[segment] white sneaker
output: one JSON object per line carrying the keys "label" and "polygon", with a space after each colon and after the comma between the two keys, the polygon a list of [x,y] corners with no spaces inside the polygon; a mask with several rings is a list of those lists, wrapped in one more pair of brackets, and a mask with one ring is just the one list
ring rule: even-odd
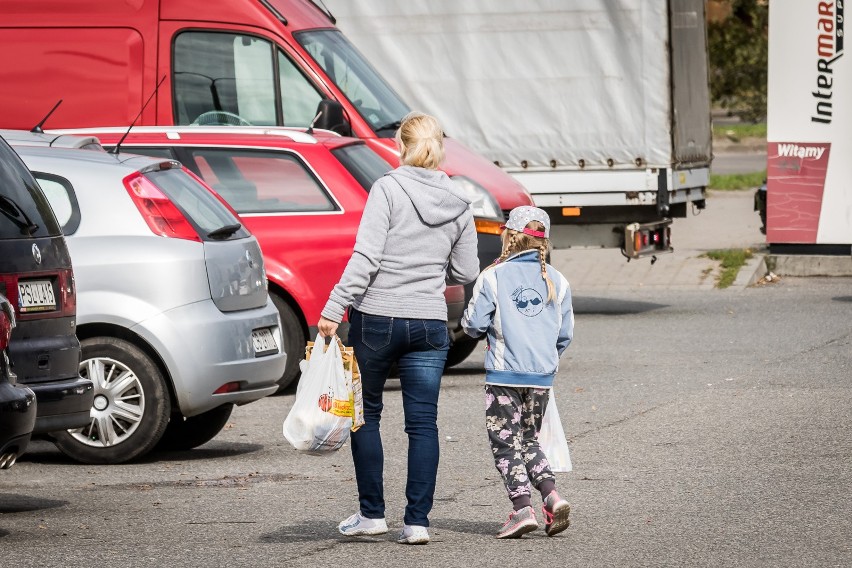
{"label": "white sneaker", "polygon": [[423,526],[411,525],[404,525],[403,529],[396,541],[401,544],[427,544],[430,540],[427,528]]}
{"label": "white sneaker", "polygon": [[370,519],[365,517],[359,512],[347,518],[338,525],[338,529],[341,534],[348,536],[380,535],[388,532],[388,528],[384,518],[378,519]]}

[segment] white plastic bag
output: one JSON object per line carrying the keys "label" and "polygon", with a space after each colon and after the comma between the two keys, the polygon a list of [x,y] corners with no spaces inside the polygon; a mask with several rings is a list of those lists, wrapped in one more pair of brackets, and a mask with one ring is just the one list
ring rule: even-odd
{"label": "white plastic bag", "polygon": [[[344,376],[349,392],[352,410],[351,415],[353,419],[351,431],[355,432],[365,423],[363,407],[363,396],[360,371],[355,357],[353,348],[345,346],[339,338],[335,336],[337,342],[340,349],[343,363]],[[306,347],[306,360],[300,361],[300,367],[307,364],[312,355],[312,350],[315,342],[308,341]]]}
{"label": "white plastic bag", "polygon": [[542,422],[542,426],[538,436],[539,445],[547,458],[552,472],[572,472],[572,465],[568,446],[559,415],[553,388],[550,388],[549,399]]}
{"label": "white plastic bag", "polygon": [[283,435],[296,450],[313,454],[325,454],[338,450],[348,439],[352,424],[352,407],[350,397],[350,388],[344,376],[343,361],[338,342],[333,340],[326,350],[324,339],[318,335],[312,348],[310,359],[304,363],[302,375],[298,384],[295,401],[283,424]]}

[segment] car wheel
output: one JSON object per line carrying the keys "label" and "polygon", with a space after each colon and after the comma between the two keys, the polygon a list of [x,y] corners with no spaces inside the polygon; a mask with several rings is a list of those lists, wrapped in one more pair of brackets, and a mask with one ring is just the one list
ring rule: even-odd
{"label": "car wheel", "polygon": [[447,356],[446,367],[451,367],[462,363],[476,349],[479,344],[479,341],[473,340],[465,340],[467,341],[455,342],[450,348]]}
{"label": "car wheel", "polygon": [[304,351],[306,343],[306,336],[298,316],[284,299],[274,293],[270,295],[280,315],[284,348],[287,355],[287,363],[282,377],[277,381],[279,386],[278,392],[284,390],[296,380],[300,374],[299,361],[304,358]]}
{"label": "car wheel", "polygon": [[93,381],[95,394],[90,423],[82,428],[55,433],[54,442],[64,454],[82,463],[103,464],[121,463],[144,455],[154,447],[165,431],[171,411],[171,404],[165,380],[160,370],[150,357],[130,342],[113,337],[96,337],[81,341],[82,353],[80,375]]}
{"label": "car wheel", "polygon": [[180,416],[173,416],[157,446],[157,450],[174,451],[189,450],[200,446],[213,439],[225,426],[232,412],[233,404],[226,404],[201,414],[187,418]]}

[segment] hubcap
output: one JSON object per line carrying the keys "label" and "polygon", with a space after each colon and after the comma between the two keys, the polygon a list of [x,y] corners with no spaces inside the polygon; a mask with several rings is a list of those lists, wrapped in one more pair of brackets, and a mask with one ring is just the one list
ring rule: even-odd
{"label": "hubcap", "polygon": [[108,405],[108,400],[105,396],[101,395],[97,395],[94,399],[93,405],[96,410],[100,411],[105,410]]}
{"label": "hubcap", "polygon": [[79,429],[69,430],[70,434],[80,443],[94,447],[105,447],[117,445],[125,441],[134,433],[142,419],[145,407],[145,394],[141,383],[135,373],[128,367],[119,361],[104,357],[84,360],[80,366],[80,375],[93,381],[95,393],[93,406],[90,413],[91,423]]}

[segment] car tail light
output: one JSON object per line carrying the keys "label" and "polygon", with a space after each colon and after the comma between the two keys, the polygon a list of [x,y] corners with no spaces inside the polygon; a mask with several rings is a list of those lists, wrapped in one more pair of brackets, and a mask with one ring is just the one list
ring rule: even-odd
{"label": "car tail light", "polygon": [[239,382],[230,382],[224,384],[215,390],[213,394],[223,394],[231,392],[235,392],[239,391],[241,387]]}
{"label": "car tail light", "polygon": [[65,269],[59,272],[58,284],[60,293],[61,310],[62,316],[72,316],[76,315],[76,288],[72,269]]}
{"label": "car tail light", "polygon": [[15,326],[15,321],[14,312],[10,303],[5,303],[0,306],[0,352],[6,350],[9,344],[11,334],[12,330]]}
{"label": "car tail light", "polygon": [[148,225],[155,234],[166,237],[190,240],[201,242],[201,239],[197,232],[178,208],[156,185],[138,171],[124,178],[123,182],[129,194]]}

